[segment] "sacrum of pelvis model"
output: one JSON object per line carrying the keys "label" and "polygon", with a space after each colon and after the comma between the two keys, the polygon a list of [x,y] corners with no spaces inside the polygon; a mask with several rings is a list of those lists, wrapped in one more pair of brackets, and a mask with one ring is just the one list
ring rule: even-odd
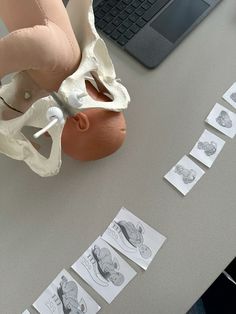
{"label": "sacrum of pelvis model", "polygon": [[[92,6],[92,0],[70,0],[67,8],[67,12],[70,18],[71,24],[81,50],[82,56],[79,66],[76,71],[65,79],[60,86],[57,92],[52,93],[45,96],[41,90],[38,94],[42,93],[42,98],[38,97],[36,101],[24,112],[16,112],[17,116],[12,119],[3,119],[3,112],[7,109],[12,109],[11,104],[19,95],[18,87],[20,82],[24,79],[25,71],[16,73],[9,84],[1,86],[0,91],[0,152],[14,159],[24,161],[34,172],[43,177],[55,175],[59,172],[61,164],[61,136],[68,116],[73,116],[86,109],[99,108],[115,112],[120,112],[126,109],[130,100],[129,94],[124,86],[118,80],[111,60],[104,42],[98,34],[94,26],[94,18]],[[32,144],[30,140],[22,133],[22,129],[26,126],[41,129],[35,134],[35,138],[46,132],[51,136],[52,142],[51,152],[48,158],[44,157]],[[98,87],[102,87],[106,94],[109,94],[111,100],[107,102],[96,100],[88,94],[85,82],[89,79],[88,76],[93,79]],[[26,102],[33,96],[30,90],[25,89],[24,98]]]}

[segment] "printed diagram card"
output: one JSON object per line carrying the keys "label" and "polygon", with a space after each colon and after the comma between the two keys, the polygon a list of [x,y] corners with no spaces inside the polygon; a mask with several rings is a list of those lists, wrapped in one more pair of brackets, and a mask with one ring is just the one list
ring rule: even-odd
{"label": "printed diagram card", "polygon": [[116,252],[111,246],[109,246],[100,236],[72,266],[76,273],[77,273],[99,294],[110,304],[113,300],[124,288],[133,278],[137,274]]}
{"label": "printed diagram card", "polygon": [[75,314],[82,314],[84,313],[89,314],[93,314],[97,313],[100,309],[100,307],[88,294],[73,278],[69,273],[63,270],[55,279],[36,301],[33,305],[37,311],[41,314],[68,314],[66,313]]}
{"label": "printed diagram card", "polygon": [[226,142],[214,134],[206,130],[205,130],[194,147],[190,153],[190,155],[194,157],[205,165],[210,168],[220,153],[224,146],[225,143]]}
{"label": "printed diagram card", "polygon": [[206,122],[224,134],[230,137],[230,138],[234,138],[234,137],[236,133],[236,114],[231,111],[227,109],[223,106],[217,103],[216,104],[208,116],[206,120]]}
{"label": "printed diagram card", "polygon": [[223,96],[224,101],[225,100],[236,109],[236,81],[225,93]]}
{"label": "printed diagram card", "polygon": [[163,177],[168,181],[175,187],[184,195],[185,195],[189,192],[205,173],[202,169],[189,158],[185,156]]}
{"label": "printed diagram card", "polygon": [[103,239],[122,253],[141,267],[146,270],[155,256],[158,251],[161,247],[166,239],[166,238],[141,220],[125,208],[123,207],[104,233],[102,236]]}

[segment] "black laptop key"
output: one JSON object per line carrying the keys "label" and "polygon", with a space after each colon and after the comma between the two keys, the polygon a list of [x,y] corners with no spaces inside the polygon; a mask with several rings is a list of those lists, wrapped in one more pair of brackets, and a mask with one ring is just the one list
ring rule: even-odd
{"label": "black laptop key", "polygon": [[115,7],[111,9],[110,14],[114,16],[114,17],[118,15],[120,11],[116,8]]}
{"label": "black laptop key", "polygon": [[131,20],[128,19],[123,22],[123,26],[125,26],[127,30],[133,23]]}
{"label": "black laptop key", "polygon": [[103,29],[107,24],[108,23],[103,20],[101,20],[97,22],[96,25],[101,29]]}
{"label": "black laptop key", "polygon": [[143,4],[141,6],[142,8],[146,10],[150,8],[151,6],[151,4],[147,1],[143,2]]}
{"label": "black laptop key", "polygon": [[138,15],[141,16],[144,14],[145,10],[144,8],[140,7],[134,12]]}
{"label": "black laptop key", "polygon": [[121,24],[117,29],[120,33],[124,33],[127,29],[127,27],[125,25]]}
{"label": "black laptop key", "polygon": [[129,39],[131,39],[134,35],[134,33],[132,31],[128,30],[124,33],[124,35],[125,37]]}
{"label": "black laptop key", "polygon": [[111,23],[107,25],[103,30],[105,33],[109,35],[110,34],[115,30],[116,26],[113,24]]}
{"label": "black laptop key", "polygon": [[121,34],[118,30],[114,30],[111,34],[110,37],[115,40],[117,40],[121,35]]}
{"label": "black laptop key", "polygon": [[146,21],[141,18],[135,23],[141,28],[146,24]]}
{"label": "black laptop key", "polygon": [[129,14],[124,11],[122,11],[119,15],[119,17],[123,20],[125,20],[128,16]]}
{"label": "black laptop key", "polygon": [[139,16],[135,13],[134,13],[130,15],[129,18],[132,22],[136,22],[138,20]]}
{"label": "black laptop key", "polygon": [[119,38],[117,41],[117,43],[118,43],[122,46],[123,46],[130,40],[128,38],[123,35],[120,37]]}
{"label": "black laptop key", "polygon": [[110,14],[107,14],[104,19],[104,20],[108,23],[112,21],[114,17]]}
{"label": "black laptop key", "polygon": [[103,7],[106,3],[106,0],[104,0],[100,2],[98,6],[98,8],[99,8]]}
{"label": "black laptop key", "polygon": [[125,9],[127,5],[125,3],[121,2],[120,1],[116,7],[121,11]]}
{"label": "black laptop key", "polygon": [[138,0],[134,0],[132,3],[132,6],[135,8],[139,7],[142,3],[142,2]]}
{"label": "black laptop key", "polygon": [[95,17],[99,19],[103,18],[104,17],[106,13],[105,13],[101,10],[99,10],[95,12]]}
{"label": "black laptop key", "polygon": [[132,7],[131,5],[129,6],[125,9],[125,13],[126,11],[129,15],[130,14],[134,11],[134,7]]}
{"label": "black laptop key", "polygon": [[140,28],[137,24],[133,24],[130,28],[130,29],[133,33],[137,33],[140,29]]}
{"label": "black laptop key", "polygon": [[150,21],[162,8],[171,0],[160,0],[158,1],[157,1],[154,5],[149,8],[143,16],[143,19],[147,21],[147,22]]}
{"label": "black laptop key", "polygon": [[106,1],[111,7],[113,7],[120,1],[118,0],[110,0]]}
{"label": "black laptop key", "polygon": [[111,10],[112,6],[108,5],[110,4],[105,4],[102,8],[103,11],[107,13],[108,12]]}
{"label": "black laptop key", "polygon": [[113,20],[113,24],[116,26],[120,25],[122,22],[122,18],[121,20],[118,16],[117,18]]}

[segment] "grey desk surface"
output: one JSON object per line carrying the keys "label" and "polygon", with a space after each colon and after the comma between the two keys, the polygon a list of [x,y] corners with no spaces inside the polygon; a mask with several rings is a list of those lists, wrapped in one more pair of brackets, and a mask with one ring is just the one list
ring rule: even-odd
{"label": "grey desk surface", "polygon": [[236,225],[236,170],[235,163],[236,149],[235,140],[226,139],[227,144],[215,164],[185,199],[163,180],[163,176],[184,154],[188,153],[204,129],[204,120],[216,101],[229,107],[220,98],[223,93],[236,79],[236,0],[228,0],[222,2],[202,24],[154,71],[148,71],[127,55],[108,42],[108,46],[119,76],[128,88],[132,97],[132,102],[126,114],[128,126],[128,136],[125,144],[120,151],[111,157],[96,162],[82,163],[63,157],[63,165],[59,176],[47,179],[42,179],[30,171],[24,164],[1,156],[0,161],[1,184],[0,193],[0,272],[1,283],[0,304],[2,314],[17,314],[29,307],[59,272],[63,268],[69,269],[72,264],[107,226],[123,205],[166,236],[168,240],[146,272],[141,271],[135,264],[129,263],[139,272],[136,277],[109,306],[91,288],[72,272],[75,278],[92,296],[102,307],[101,313],[112,314],[122,313],[184,314],[217,277],[235,255]]}

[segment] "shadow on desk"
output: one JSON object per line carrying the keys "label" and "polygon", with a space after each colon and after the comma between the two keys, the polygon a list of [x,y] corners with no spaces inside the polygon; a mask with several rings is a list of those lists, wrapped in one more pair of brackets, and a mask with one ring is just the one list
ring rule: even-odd
{"label": "shadow on desk", "polygon": [[[209,288],[202,296],[186,314],[236,314],[236,285],[228,279],[226,277],[224,274],[221,274]],[[234,280],[236,283],[236,257],[231,263],[225,270]]]}

